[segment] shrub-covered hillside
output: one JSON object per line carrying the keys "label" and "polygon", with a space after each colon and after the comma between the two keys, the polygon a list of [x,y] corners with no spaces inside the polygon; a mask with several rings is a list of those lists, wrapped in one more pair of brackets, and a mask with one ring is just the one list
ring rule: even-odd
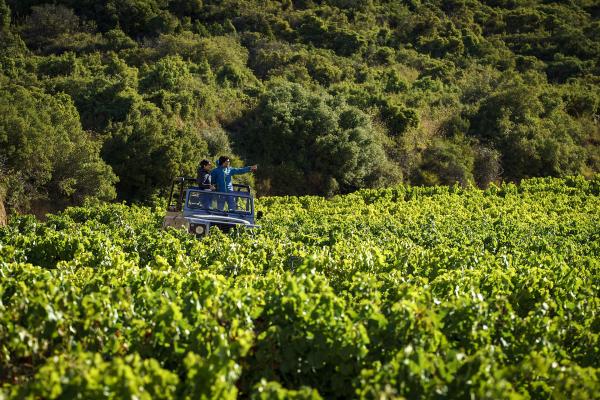
{"label": "shrub-covered hillside", "polygon": [[88,197],[142,201],[163,193],[172,176],[193,173],[199,159],[226,153],[234,155],[238,163],[259,163],[256,185],[262,194],[331,194],[401,182],[431,185],[473,182],[484,187],[490,182],[536,176],[590,175],[600,170],[600,6],[593,0],[552,1],[532,0],[413,0],[409,1],[359,0],[0,0],[0,195],[9,210],[23,210],[48,198],[56,205],[75,204]]}
{"label": "shrub-covered hillside", "polygon": [[112,399],[116,398],[179,399],[350,399],[593,399],[600,393],[600,295],[600,179],[542,179],[491,187],[484,191],[472,188],[399,186],[386,189],[366,189],[334,198],[281,196],[259,199],[258,206],[264,213],[260,230],[211,235],[200,240],[182,231],[161,229],[162,212],[119,204],[70,208],[42,223],[29,216],[14,217],[8,227],[0,228],[0,399]]}

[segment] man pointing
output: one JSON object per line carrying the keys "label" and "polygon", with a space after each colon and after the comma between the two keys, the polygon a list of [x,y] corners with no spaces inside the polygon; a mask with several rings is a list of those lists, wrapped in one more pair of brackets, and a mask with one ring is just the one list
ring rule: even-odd
{"label": "man pointing", "polygon": [[[233,192],[233,186],[231,177],[234,175],[257,171],[257,165],[255,165],[239,168],[230,168],[230,159],[226,156],[221,156],[217,162],[217,167],[211,171],[211,178],[212,184],[216,186],[217,192]],[[219,196],[217,207],[221,210],[223,209],[225,198],[227,200],[229,212],[236,209],[235,198],[231,196]]]}

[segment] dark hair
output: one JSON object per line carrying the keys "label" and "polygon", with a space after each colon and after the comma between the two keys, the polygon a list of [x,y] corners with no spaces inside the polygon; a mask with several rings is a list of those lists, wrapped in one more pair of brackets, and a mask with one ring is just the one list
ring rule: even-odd
{"label": "dark hair", "polygon": [[212,163],[208,160],[206,159],[203,159],[202,161],[201,159],[200,166],[203,167],[207,165],[209,165]]}
{"label": "dark hair", "polygon": [[218,163],[219,167],[221,164],[222,166],[224,162],[230,161],[230,158],[227,156],[222,156],[220,157],[219,158]]}

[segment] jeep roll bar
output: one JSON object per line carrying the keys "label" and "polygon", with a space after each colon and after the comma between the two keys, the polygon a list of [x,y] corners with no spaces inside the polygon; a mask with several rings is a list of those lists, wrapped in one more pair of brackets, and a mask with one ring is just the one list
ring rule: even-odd
{"label": "jeep roll bar", "polygon": [[[181,176],[173,179],[170,191],[167,207],[168,211],[176,211],[178,212],[182,210],[182,206],[184,202],[184,194],[187,189],[193,188],[197,188],[197,179],[192,177],[185,177]],[[250,194],[250,185],[238,184],[233,183],[234,192],[244,192]],[[176,204],[172,204],[175,187],[178,183],[179,186],[178,191],[178,199]]]}

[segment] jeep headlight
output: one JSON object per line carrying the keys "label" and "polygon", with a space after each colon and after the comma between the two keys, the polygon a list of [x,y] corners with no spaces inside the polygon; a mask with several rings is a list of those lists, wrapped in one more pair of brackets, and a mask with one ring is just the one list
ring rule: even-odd
{"label": "jeep headlight", "polygon": [[195,228],[195,233],[198,235],[203,235],[206,231],[206,227],[203,225],[197,225]]}

